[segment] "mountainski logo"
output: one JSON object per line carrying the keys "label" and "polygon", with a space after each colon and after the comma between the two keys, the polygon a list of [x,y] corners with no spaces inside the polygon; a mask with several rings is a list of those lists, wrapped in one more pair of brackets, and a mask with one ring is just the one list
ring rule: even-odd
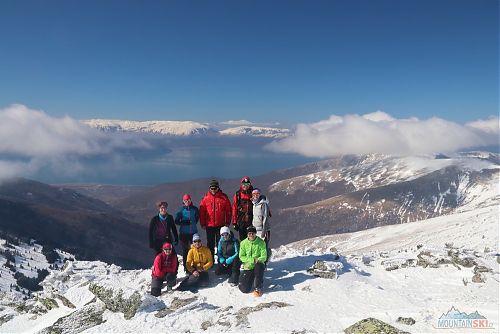
{"label": "mountainski logo", "polygon": [[443,313],[437,322],[437,326],[434,326],[435,328],[444,329],[493,329],[493,322],[488,321],[488,319],[476,311],[472,313],[468,314],[464,312],[461,312],[452,306],[452,308],[445,314]]}

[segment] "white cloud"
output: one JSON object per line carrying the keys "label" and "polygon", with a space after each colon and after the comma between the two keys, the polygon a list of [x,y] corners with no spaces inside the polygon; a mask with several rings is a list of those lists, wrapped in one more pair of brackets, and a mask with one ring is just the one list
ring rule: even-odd
{"label": "white cloud", "polygon": [[254,124],[252,122],[245,120],[228,120],[230,121],[221,122],[221,124],[226,125],[237,126],[250,125]]}
{"label": "white cloud", "polygon": [[486,120],[477,120],[466,124],[467,126],[489,133],[498,135],[499,133],[500,123],[500,119],[497,117],[492,117]]}
{"label": "white cloud", "polygon": [[298,124],[294,136],[271,143],[267,147],[274,151],[296,153],[312,157],[327,157],[342,154],[357,154],[376,153],[399,154],[404,155],[433,153],[438,152],[451,152],[468,148],[498,144],[498,117],[485,121],[477,121],[464,125],[434,117],[423,121],[416,118],[404,119],[396,119],[380,110],[374,113],[363,115],[350,115],[340,116],[332,115],[329,119],[310,124]]}
{"label": "white cloud", "polygon": [[0,179],[15,176],[28,176],[34,174],[41,168],[48,167],[65,173],[78,172],[81,168],[79,158],[97,155],[112,155],[116,150],[134,147],[148,147],[148,144],[139,139],[123,136],[112,136],[90,128],[67,116],[60,118],[51,117],[42,111],[30,109],[23,105],[16,104],[0,110]]}

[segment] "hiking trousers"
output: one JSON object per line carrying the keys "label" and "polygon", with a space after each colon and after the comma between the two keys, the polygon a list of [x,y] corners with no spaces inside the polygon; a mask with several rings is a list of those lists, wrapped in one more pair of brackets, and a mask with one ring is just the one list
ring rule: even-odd
{"label": "hiking trousers", "polygon": [[243,270],[239,278],[239,282],[238,286],[240,290],[244,293],[248,293],[256,289],[262,290],[263,286],[263,278],[265,267],[264,263],[257,262],[253,270]]}

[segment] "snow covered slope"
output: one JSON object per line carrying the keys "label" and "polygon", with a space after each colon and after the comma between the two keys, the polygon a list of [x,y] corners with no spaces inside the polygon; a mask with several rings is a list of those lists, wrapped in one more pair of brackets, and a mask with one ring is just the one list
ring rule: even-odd
{"label": "snow covered slope", "polygon": [[189,121],[138,121],[116,120],[94,119],[90,120],[83,120],[82,123],[94,128],[107,132],[139,132],[156,134],[178,136],[184,136],[204,134],[215,131],[207,124]]}
{"label": "snow covered slope", "polygon": [[189,121],[161,121],[157,120],[151,121],[105,120],[107,119],[93,119],[89,120],[81,120],[82,123],[105,132],[130,132],[156,134],[174,136],[184,136],[198,135],[217,134],[225,136],[247,136],[260,137],[274,139],[280,139],[291,135],[291,129],[259,126],[255,125],[247,125],[243,126],[237,123],[238,126],[231,126],[225,123],[217,124],[212,124]]}
{"label": "snow covered slope", "polygon": [[219,131],[221,135],[236,136],[250,136],[271,138],[275,139],[279,139],[287,137],[291,135],[291,131],[289,129],[254,126],[241,126],[237,127],[231,128]]}
{"label": "snow covered slope", "polygon": [[[265,294],[260,298],[241,294],[238,289],[211,273],[211,285],[197,293],[173,291],[156,298],[149,296],[150,270],[126,270],[99,262],[69,261],[62,270],[53,270],[43,283],[44,291],[38,295],[38,301],[28,300],[21,305],[3,298],[0,319],[9,319],[0,326],[0,332],[31,333],[56,331],[64,333],[83,332],[87,333],[160,332],[288,332],[340,332],[361,319],[374,317],[407,332],[443,332],[437,328],[439,318],[453,308],[468,314],[476,311],[494,324],[495,329],[480,331],[484,333],[497,332],[499,323],[498,304],[499,281],[498,252],[499,237],[498,232],[499,204],[488,206],[418,222],[383,227],[347,234],[327,236],[304,240],[275,249],[265,275]],[[318,278],[307,273],[307,269],[317,260],[336,263],[339,271],[336,279]],[[43,305],[39,300],[53,299],[57,306],[42,313]],[[397,317],[411,317],[417,322],[412,326],[396,323]],[[471,332],[466,329],[447,329],[446,332]]]}

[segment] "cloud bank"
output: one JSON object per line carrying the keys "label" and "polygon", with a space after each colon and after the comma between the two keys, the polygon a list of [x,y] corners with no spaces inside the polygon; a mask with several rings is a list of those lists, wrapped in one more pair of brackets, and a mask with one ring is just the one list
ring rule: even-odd
{"label": "cloud bank", "polygon": [[475,147],[498,145],[499,141],[499,118],[495,117],[485,120],[479,120],[463,125],[435,117],[424,120],[415,118],[405,119],[396,119],[384,112],[379,111],[364,115],[350,115],[340,116],[332,115],[329,119],[314,123],[297,125],[294,136],[273,142],[266,147],[276,152],[282,152],[297,153],[305,156],[323,158],[343,154],[356,154],[379,153],[403,155],[426,154],[439,152],[448,153]]}
{"label": "cloud bank", "polygon": [[48,115],[42,111],[30,109],[23,105],[16,104],[0,110],[0,180],[16,176],[30,176],[43,168],[47,168],[67,174],[76,173],[83,169],[79,159],[87,159],[94,156],[105,155],[113,156],[115,152],[126,149],[137,148],[148,148],[148,144],[144,141],[125,136],[112,136],[90,128],[69,117],[55,118]]}

